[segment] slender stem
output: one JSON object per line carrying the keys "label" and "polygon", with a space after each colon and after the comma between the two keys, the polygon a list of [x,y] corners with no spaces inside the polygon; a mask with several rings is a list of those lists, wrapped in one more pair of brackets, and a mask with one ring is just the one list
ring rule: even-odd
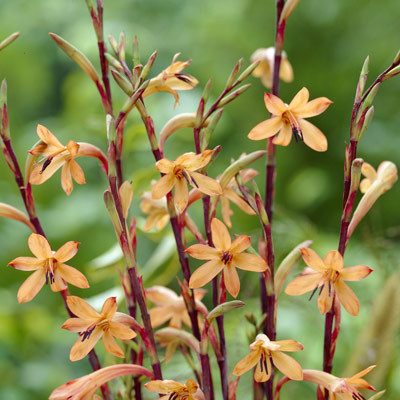
{"label": "slender stem", "polygon": [[[276,305],[274,287],[274,252],[271,231],[271,226],[273,214],[274,182],[275,184],[275,146],[272,138],[269,137],[267,147],[265,207],[269,222],[268,226],[264,226],[264,230],[266,242],[266,251],[265,258],[269,267],[268,272],[264,274],[264,284],[262,284],[260,292],[263,312],[267,314],[267,322],[265,328],[266,335],[272,340],[276,340]],[[280,23],[280,17],[284,4],[284,0],[276,0],[276,20],[275,43],[275,49],[273,75],[272,94],[278,97],[279,91],[279,76],[285,29],[286,22]],[[270,379],[266,382],[265,389],[266,400],[273,400],[274,367],[272,367],[272,371]],[[266,295],[263,287],[265,283],[266,289]]]}

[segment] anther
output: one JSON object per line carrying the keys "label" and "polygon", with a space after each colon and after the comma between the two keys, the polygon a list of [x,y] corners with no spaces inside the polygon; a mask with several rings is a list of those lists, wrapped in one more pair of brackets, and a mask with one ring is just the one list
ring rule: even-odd
{"label": "anther", "polygon": [[53,157],[48,157],[43,164],[42,168],[40,172],[41,175],[48,166],[49,166],[52,161]]}

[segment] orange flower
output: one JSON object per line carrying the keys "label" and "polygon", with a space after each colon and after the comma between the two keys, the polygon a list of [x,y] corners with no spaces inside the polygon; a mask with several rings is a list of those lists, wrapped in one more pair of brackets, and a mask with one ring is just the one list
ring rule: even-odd
{"label": "orange flower", "polygon": [[134,338],[137,334],[126,325],[134,319],[126,314],[117,312],[117,304],[115,296],[108,298],[103,305],[101,312],[100,314],[84,300],[76,296],[67,296],[67,304],[72,313],[78,318],[70,318],[63,324],[61,328],[74,332],[79,332],[79,337],[72,347],[70,354],[70,361],[82,360],[93,348],[102,336],[103,338],[103,344],[107,352],[119,357],[124,357],[124,353],[114,339],[114,337],[123,340],[128,340]]}
{"label": "orange flower", "polygon": [[344,281],[357,281],[362,279],[369,275],[373,270],[364,265],[359,265],[351,267],[343,268],[343,258],[337,250],[328,252],[323,261],[313,250],[307,248],[300,248],[304,262],[311,268],[306,268],[302,274],[296,278],[286,287],[285,292],[290,295],[300,295],[313,290],[311,298],[318,288],[321,288],[318,297],[318,307],[322,315],[329,311],[332,307],[333,300],[336,293],[340,302],[349,313],[354,316],[358,315],[359,311],[359,303],[355,294]]}
{"label": "orange flower", "polygon": [[30,151],[31,155],[44,157],[43,162],[36,166],[31,172],[29,176],[29,182],[36,185],[40,184],[48,180],[58,169],[62,167],[61,178],[61,184],[64,191],[68,195],[72,192],[73,188],[72,178],[79,184],[85,184],[85,177],[81,168],[74,159],[81,156],[89,156],[98,158],[103,163],[103,169],[107,169],[107,162],[103,153],[96,147],[87,143],[77,143],[71,140],[64,147],[58,140],[45,126],[37,125],[37,134],[42,141]]}
{"label": "orange flower", "polygon": [[368,382],[361,378],[376,366],[371,366],[349,378],[340,378],[325,372],[314,370],[303,370],[303,376],[304,380],[316,383],[326,388],[329,392],[329,400],[360,400],[365,399],[359,391],[359,389],[364,389],[376,391],[374,387],[368,384]]}
{"label": "orange flower", "polygon": [[141,198],[140,208],[142,212],[148,215],[144,225],[143,230],[147,232],[148,231],[155,227],[160,231],[166,226],[170,218],[168,211],[167,206],[165,199],[152,199],[150,193],[146,191]]}
{"label": "orange flower", "polygon": [[181,62],[183,61],[175,61],[180,54],[180,52],[173,57],[171,65],[169,66],[154,78],[150,80],[149,84],[143,93],[143,97],[146,97],[160,91],[169,92],[175,97],[175,107],[179,102],[179,96],[176,90],[189,90],[193,88],[198,84],[198,80],[192,76],[187,74],[181,73],[181,71],[189,65],[191,61]]}
{"label": "orange flower", "polygon": [[185,251],[195,258],[202,260],[211,260],[201,266],[192,274],[189,284],[189,288],[198,288],[203,286],[214,278],[219,272],[223,270],[224,281],[228,292],[234,297],[237,297],[240,287],[240,281],[236,268],[250,271],[261,272],[269,268],[262,258],[251,254],[241,253],[251,245],[250,237],[246,235],[239,235],[232,243],[230,235],[225,225],[215,217],[211,222],[212,239],[215,247],[200,244],[192,245]]}
{"label": "orange flower", "polygon": [[142,366],[131,364],[118,364],[103,368],[82,377],[70,381],[55,389],[50,395],[49,400],[90,400],[101,397],[94,397],[97,389],[107,382],[120,376],[127,375],[143,375],[152,380],[153,374],[148,370]]}
{"label": "orange flower", "polygon": [[214,150],[207,150],[200,154],[190,153],[186,153],[178,157],[174,162],[164,158],[158,161],[156,164],[157,169],[165,175],[157,182],[152,186],[152,197],[159,200],[175,187],[174,200],[176,209],[181,213],[187,207],[189,195],[187,183],[197,188],[202,192],[208,195],[218,195],[222,193],[220,185],[215,180],[196,171],[206,166],[210,160]]}
{"label": "orange flower", "polygon": [[[152,326],[157,327],[170,320],[169,325],[170,326],[180,329],[182,328],[182,322],[189,327],[192,325],[182,296],[178,296],[175,292],[168,288],[161,286],[154,286],[146,289],[146,298],[156,305],[149,311],[151,319]],[[207,314],[207,309],[201,301],[207,291],[199,289],[194,291],[195,302],[197,310],[202,310]]]}
{"label": "orange flower", "polygon": [[32,233],[28,240],[28,244],[29,248],[36,258],[32,257],[19,257],[10,262],[9,265],[16,269],[26,271],[36,271],[28,277],[18,290],[18,302],[23,303],[28,302],[33,299],[45,283],[50,285],[52,291],[57,292],[67,289],[67,282],[80,288],[89,288],[88,282],[84,275],[76,269],[64,263],[74,257],[78,250],[79,242],[70,241],[66,243],[54,253],[47,240],[41,235]]}
{"label": "orange flower", "polygon": [[302,369],[299,363],[291,357],[282,352],[290,351],[291,352],[303,350],[303,345],[293,340],[270,341],[268,337],[264,334],[260,334],[256,336],[256,341],[250,345],[250,354],[236,364],[233,375],[240,376],[252,368],[257,365],[254,376],[254,380],[257,382],[265,382],[270,379],[272,370],[271,360],[278,369],[286,376],[293,380],[302,380],[303,376]]}
{"label": "orange flower", "polygon": [[160,400],[204,400],[205,398],[203,392],[199,389],[199,385],[192,379],[188,379],[186,384],[170,380],[154,380],[143,385],[150,391],[165,395],[160,398]]}
{"label": "orange flower", "polygon": [[303,140],[307,146],[317,151],[327,151],[327,141],[325,135],[316,127],[305,119],[321,114],[333,102],[325,97],[320,97],[309,102],[309,92],[307,88],[302,88],[291,101],[289,105],[285,104],[282,100],[273,94],[265,93],[264,99],[267,110],[272,114],[271,118],[260,123],[253,128],[247,136],[253,140],[259,140],[271,137],[279,133],[273,140],[274,144],[285,146],[289,145],[293,134],[296,140]]}
{"label": "orange flower", "polygon": [[[256,50],[251,56],[251,62],[261,61],[260,62],[253,72],[253,76],[260,78],[263,85],[267,88],[272,88],[272,77],[274,61],[275,51],[275,47],[271,47],[267,48],[261,48]],[[279,76],[284,82],[293,82],[293,70],[285,52],[283,50],[281,60]]]}

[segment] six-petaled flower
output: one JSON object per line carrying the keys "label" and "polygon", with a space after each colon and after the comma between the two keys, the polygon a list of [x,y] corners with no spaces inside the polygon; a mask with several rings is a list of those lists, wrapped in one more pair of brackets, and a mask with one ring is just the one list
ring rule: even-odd
{"label": "six-petaled flower", "polygon": [[305,119],[318,115],[325,111],[332,102],[325,97],[322,97],[309,101],[309,92],[307,88],[302,88],[291,101],[289,105],[285,104],[279,97],[266,92],[264,96],[265,106],[271,114],[271,118],[260,123],[253,128],[247,136],[253,140],[260,140],[275,136],[279,131],[279,134],[273,139],[273,143],[277,145],[286,146],[291,142],[292,134],[295,136],[296,141],[303,140],[305,144],[314,150],[319,151],[327,151],[327,140],[324,134],[315,126]]}
{"label": "six-petaled flower", "polygon": [[302,256],[304,261],[308,266],[301,275],[296,278],[286,287],[285,292],[290,295],[300,295],[312,291],[312,296],[319,288],[318,303],[318,307],[322,315],[331,310],[335,294],[348,313],[355,316],[359,314],[359,303],[357,297],[352,290],[344,281],[357,281],[363,279],[371,273],[372,269],[364,265],[359,265],[351,267],[343,268],[343,258],[337,250],[328,252],[323,261],[312,249],[306,248],[301,248]]}
{"label": "six-petaled flower", "polygon": [[240,281],[236,268],[250,271],[261,272],[265,271],[268,267],[264,260],[260,257],[252,254],[243,253],[243,251],[250,247],[251,243],[250,237],[246,235],[240,235],[232,242],[229,232],[224,224],[219,220],[214,218],[211,224],[212,240],[215,247],[201,244],[196,244],[191,246],[185,250],[188,254],[195,258],[202,260],[211,260],[198,268],[191,276],[189,283],[189,288],[198,288],[203,286],[214,278],[219,272],[223,271],[224,280],[227,290],[233,297],[237,297],[240,289]]}
{"label": "six-petaled flower", "polygon": [[64,263],[74,257],[78,250],[79,243],[74,241],[67,242],[54,253],[45,237],[38,234],[32,233],[28,240],[28,244],[29,248],[36,258],[32,257],[19,257],[10,262],[9,265],[16,269],[26,271],[35,271],[25,281],[19,289],[17,297],[19,303],[27,302],[33,299],[45,283],[49,284],[52,291],[57,292],[67,289],[67,282],[80,288],[88,288],[89,286],[87,279],[81,272]]}
{"label": "six-petaled flower", "polygon": [[254,376],[254,380],[258,382],[265,382],[270,379],[272,371],[272,364],[286,376],[293,380],[302,380],[303,376],[302,369],[299,363],[291,357],[283,352],[294,352],[303,350],[303,345],[294,340],[288,340],[272,341],[264,334],[258,334],[254,342],[250,346],[250,354],[236,364],[233,374],[239,376],[256,366]]}

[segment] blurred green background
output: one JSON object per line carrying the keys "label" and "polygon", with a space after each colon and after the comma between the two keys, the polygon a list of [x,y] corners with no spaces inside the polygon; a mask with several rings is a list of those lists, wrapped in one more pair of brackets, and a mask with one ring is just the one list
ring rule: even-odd
{"label": "blurred green background", "polygon": [[[296,75],[293,84],[281,84],[281,97],[287,102],[305,85],[313,97],[326,96],[335,102],[324,114],[311,120],[328,136],[329,148],[326,153],[315,153],[301,143],[278,149],[274,235],[277,263],[300,241],[313,239],[313,248],[322,255],[337,246],[342,190],[344,141],[348,139],[349,120],[359,71],[366,56],[370,54],[372,79],[391,63],[400,46],[400,7],[397,0],[378,2],[371,0],[303,0],[288,23],[285,46]],[[22,36],[0,54],[0,78],[8,81],[8,103],[13,143],[22,166],[27,151],[37,141],[36,124],[44,124],[64,143],[70,140],[91,142],[105,150],[105,120],[95,87],[85,75],[49,38],[48,32],[55,32],[80,48],[98,68],[96,39],[84,1],[2,0],[0,7],[0,40],[18,29]],[[235,62],[243,56],[246,64],[255,49],[273,45],[274,1],[244,0],[195,1],[167,0],[105,0],[105,32],[118,38],[120,30],[126,33],[129,59],[133,36],[138,35],[143,63],[156,48],[159,53],[152,72],[154,76],[167,66],[175,53],[182,52],[181,60],[194,59],[187,71],[200,81],[198,87],[181,95],[181,104],[174,110],[172,97],[165,93],[150,97],[147,103],[158,131],[174,114],[196,110],[202,89],[210,76],[214,79],[213,98],[221,91]],[[27,240],[29,233],[25,227],[13,221],[0,219],[0,398],[9,400],[44,399],[56,387],[68,380],[91,372],[87,359],[73,364],[68,359],[69,348],[75,340],[74,334],[59,329],[66,317],[60,296],[51,294],[46,286],[30,304],[18,305],[16,298],[17,289],[29,275],[6,266],[16,256],[29,255]],[[382,197],[357,230],[346,254],[345,265],[366,264],[376,271],[364,281],[352,285],[361,302],[360,317],[354,318],[343,312],[342,328],[334,364],[334,374],[354,374],[361,368],[378,362],[378,372],[371,375],[371,381],[379,389],[387,388],[387,399],[400,399],[398,326],[400,309],[398,286],[400,215],[398,204],[400,189],[398,184]],[[70,264],[86,272],[92,287],[84,292],[71,287],[71,293],[87,297],[100,304],[111,294],[118,293],[118,275],[112,253],[106,260],[97,258],[115,246],[115,237],[102,200],[106,182],[95,160],[80,159],[88,181],[67,197],[61,189],[59,172],[48,182],[34,189],[39,216],[54,250],[69,240],[81,241],[80,251]],[[249,152],[262,148],[263,144],[247,140],[248,131],[267,116],[263,101],[264,90],[259,81],[251,77],[252,88],[228,106],[212,139],[212,146],[222,144],[222,152],[210,169],[210,175],[216,176],[244,151]],[[399,78],[383,84],[376,99],[374,121],[359,146],[359,156],[376,167],[383,159],[399,163],[400,145]],[[323,324],[314,300],[308,303],[305,295],[295,299],[282,293],[278,317],[278,338],[295,338],[304,344],[306,350],[295,355],[304,368],[321,368]],[[178,264],[167,228],[162,234],[139,232],[137,257],[147,285],[164,284],[177,289]],[[151,179],[157,177],[145,132],[134,111],[127,124],[124,168],[132,179],[135,191],[134,212],[141,227],[144,220],[138,208],[141,191],[149,189]],[[230,370],[248,352],[243,313],[252,312],[260,318],[257,296],[259,280],[252,274],[245,275],[240,296],[248,306],[226,317]],[[24,209],[13,179],[2,158],[0,164],[0,201]],[[254,243],[260,232],[256,220],[235,209],[232,232],[252,234]],[[177,134],[167,144],[167,156],[173,158],[182,152],[193,150],[192,135],[188,130]],[[315,399],[315,386],[304,383],[289,383],[282,392],[282,399]],[[189,377],[186,365],[179,357],[165,368],[164,377],[183,381]],[[249,399],[250,374],[245,374],[239,383],[238,398]],[[113,84],[114,103],[117,108],[123,104],[126,96]],[[112,358],[98,345],[98,352],[104,365],[112,363]],[[257,182],[263,187],[263,164],[261,160],[256,166],[261,172]],[[201,220],[201,209],[195,207],[193,218]],[[214,383],[220,382],[216,371]],[[209,294],[204,301],[210,305]]]}

